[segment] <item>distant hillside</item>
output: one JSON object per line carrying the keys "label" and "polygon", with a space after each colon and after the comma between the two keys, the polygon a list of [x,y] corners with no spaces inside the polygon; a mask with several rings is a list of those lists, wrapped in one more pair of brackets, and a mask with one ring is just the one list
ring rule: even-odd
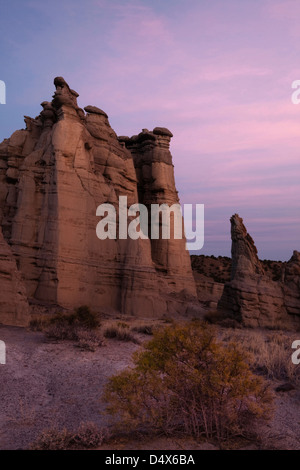
{"label": "distant hillside", "polygon": [[[220,256],[216,257],[213,255],[209,256],[201,255],[191,255],[191,259],[192,267],[193,271],[216,282],[224,283],[230,281],[231,271],[231,258],[225,257]],[[277,281],[281,279],[281,274],[282,270],[286,263],[286,262],[267,260],[261,260],[265,271],[271,278],[272,280]]]}
{"label": "distant hillside", "polygon": [[193,271],[206,277],[211,279],[212,281],[217,282],[224,283],[230,281],[231,269],[231,258],[219,256],[219,257],[212,256],[198,255],[191,255],[191,259],[192,267]]}

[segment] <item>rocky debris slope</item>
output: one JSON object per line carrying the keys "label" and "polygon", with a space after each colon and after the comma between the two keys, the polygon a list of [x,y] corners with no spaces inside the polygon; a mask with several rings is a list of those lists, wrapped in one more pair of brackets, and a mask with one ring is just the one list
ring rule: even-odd
{"label": "rocky debris slope", "polygon": [[281,280],[275,282],[265,271],[257,255],[257,250],[251,237],[244,226],[242,218],[236,214],[231,217],[232,257],[232,264],[231,281],[226,283],[222,296],[218,303],[218,309],[233,316],[246,326],[251,327],[261,326],[266,327],[294,327],[300,325],[300,253],[295,251],[290,261],[283,265]]}
{"label": "rocky debris slope", "polygon": [[[26,286],[27,297],[30,302],[39,302],[47,306],[59,305],[68,308],[86,304],[95,309],[107,308],[128,314],[158,316],[163,313],[184,312],[191,306],[197,308],[196,290],[191,268],[189,254],[185,249],[185,240],[116,239],[99,240],[96,235],[96,226],[100,219],[96,215],[96,208],[103,203],[113,204],[119,217],[119,196],[127,196],[127,206],[142,202],[148,207],[153,203],[178,203],[178,196],[175,185],[172,158],[169,148],[172,133],[164,128],[156,128],[152,131],[144,130],[136,137],[118,137],[111,127],[105,112],[94,106],[86,106],[84,112],[77,104],[78,93],[71,89],[62,77],[56,77],[54,81],[56,89],[52,102],[42,101],[42,112],[35,119],[25,116],[26,129],[14,132],[11,137],[0,144],[0,226]],[[1,308],[0,322],[15,324],[13,317]],[[0,298],[6,298],[3,291]]]}

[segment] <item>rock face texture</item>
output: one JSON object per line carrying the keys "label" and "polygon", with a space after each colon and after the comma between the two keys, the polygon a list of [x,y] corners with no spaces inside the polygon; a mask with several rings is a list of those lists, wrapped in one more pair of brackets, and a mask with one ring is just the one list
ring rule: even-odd
{"label": "rock face texture", "polygon": [[242,218],[236,214],[231,217],[232,257],[232,266],[231,281],[225,284],[223,293],[218,303],[218,309],[232,316],[246,326],[253,327],[259,326],[266,327],[292,327],[300,325],[300,253],[295,251],[290,261],[285,263],[280,281],[273,281],[270,276],[266,274],[257,255],[257,250],[251,237],[244,226]]}
{"label": "rock face texture", "polygon": [[283,271],[282,276],[282,281],[284,284],[284,300],[287,312],[291,315],[300,315],[300,253],[295,250],[290,260],[286,264]]}
{"label": "rock face texture", "polygon": [[[96,208],[103,203],[109,203],[115,206],[118,221],[119,196],[127,196],[128,207],[135,203],[143,203],[148,207],[153,203],[179,203],[175,186],[173,167],[169,146],[172,135],[166,128],[156,128],[151,132],[144,130],[136,137],[118,137],[110,126],[106,113],[97,107],[87,106],[84,112],[77,104],[78,93],[72,90],[62,77],[56,77],[54,83],[56,88],[52,102],[41,102],[42,110],[36,119],[25,116],[26,129],[14,132],[11,137],[0,144],[0,220],[6,248],[9,244],[11,262],[19,268],[15,277],[24,282],[27,300],[47,305],[56,305],[71,308],[86,304],[95,309],[107,308],[128,314],[158,316],[164,313],[185,312],[189,305],[195,305],[196,290],[191,268],[189,254],[185,249],[185,240],[111,239],[99,240],[96,235],[96,226],[100,219],[96,215]],[[0,313],[0,322],[14,324],[13,316],[2,307]],[[2,283],[2,266],[1,262],[0,282]],[[5,296],[1,292],[1,301]]]}
{"label": "rock face texture", "polygon": [[198,299],[201,304],[206,308],[212,309],[216,309],[218,302],[222,295],[224,288],[224,284],[207,279],[203,276],[199,275],[198,273],[194,273],[194,275],[196,286]]}
{"label": "rock face texture", "polygon": [[1,285],[0,308],[0,315],[1,323],[8,324],[12,324],[16,326],[26,326],[29,318],[29,306],[27,300],[26,290],[20,273],[17,269],[16,262],[9,246],[3,237],[1,228],[0,230],[0,281]]}

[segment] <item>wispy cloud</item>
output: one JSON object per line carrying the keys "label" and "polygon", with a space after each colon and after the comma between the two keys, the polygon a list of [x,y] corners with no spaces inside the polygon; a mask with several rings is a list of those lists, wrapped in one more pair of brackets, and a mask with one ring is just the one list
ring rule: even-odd
{"label": "wispy cloud", "polygon": [[[260,241],[262,250],[268,252],[279,231],[290,251],[299,233],[298,217],[300,196],[298,187],[299,175],[300,106],[291,104],[291,82],[300,78],[298,62],[300,50],[299,25],[300,4],[298,0],[208,1],[190,0],[186,2],[170,0],[145,2],[141,0],[116,1],[102,0],[53,0],[52,4],[33,0],[18,3],[19,9],[13,9],[13,1],[4,4],[0,21],[3,37],[2,62],[9,93],[7,111],[11,102],[19,116],[10,122],[12,132],[18,126],[21,114],[37,114],[40,102],[51,97],[53,90],[52,80],[57,75],[63,75],[80,94],[79,105],[94,104],[106,110],[117,133],[131,135],[145,127],[152,128],[157,125],[169,127],[174,134],[171,145],[175,166],[176,179],[182,202],[205,203],[208,234],[208,250],[228,247],[228,217],[237,210],[249,221],[254,232],[260,233],[264,216],[270,239],[268,243]],[[3,120],[2,137],[7,137],[8,129],[7,118]],[[273,216],[278,208],[280,212],[275,234]],[[290,227],[285,233],[278,229],[282,226]]]}

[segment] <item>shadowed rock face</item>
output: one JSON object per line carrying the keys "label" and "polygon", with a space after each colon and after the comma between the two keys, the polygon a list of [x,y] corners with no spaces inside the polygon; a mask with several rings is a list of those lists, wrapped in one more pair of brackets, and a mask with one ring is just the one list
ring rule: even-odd
{"label": "shadowed rock face", "polygon": [[20,273],[17,268],[13,254],[9,246],[3,237],[1,227],[0,230],[0,280],[1,284],[0,305],[0,317],[1,323],[8,324],[12,324],[16,326],[27,326],[29,315],[29,306],[27,300],[26,289]]}
{"label": "shadowed rock face", "polygon": [[250,276],[248,275],[265,274],[257,255],[257,249],[251,236],[247,232],[246,228],[243,223],[243,219],[238,216],[238,214],[234,214],[230,219],[231,225],[231,231],[232,247],[231,251],[232,257],[232,271],[231,278],[233,279],[239,277],[243,278],[245,275]]}
{"label": "shadowed rock face", "polygon": [[[155,240],[155,244],[148,240],[99,240],[96,236],[96,226],[100,219],[96,215],[96,207],[103,203],[113,204],[118,214],[118,196],[127,196],[129,206],[140,201],[148,207],[152,202],[167,203],[178,202],[171,155],[169,149],[172,133],[164,128],[156,128],[151,132],[146,130],[131,138],[119,138],[110,126],[106,112],[91,105],[85,108],[86,114],[77,104],[78,93],[72,90],[62,77],[57,77],[54,81],[56,88],[52,102],[43,101],[41,114],[34,119],[25,116],[26,129],[14,132],[11,137],[0,144],[0,222],[5,240],[18,267],[18,276],[23,280],[29,301],[72,308],[84,304],[96,309],[103,307],[129,314],[159,316],[164,313],[185,312],[191,303],[195,306],[196,291],[191,269],[189,254],[185,249],[185,240]],[[0,311],[0,322],[15,324],[13,318]]]}
{"label": "shadowed rock face", "polygon": [[232,266],[231,281],[225,284],[223,293],[218,303],[218,309],[232,315],[246,326],[284,327],[292,327],[300,324],[300,253],[295,251],[289,262],[285,263],[280,281],[274,281],[265,273],[257,254],[257,250],[251,237],[247,232],[242,219],[235,213],[231,218],[232,256]]}

